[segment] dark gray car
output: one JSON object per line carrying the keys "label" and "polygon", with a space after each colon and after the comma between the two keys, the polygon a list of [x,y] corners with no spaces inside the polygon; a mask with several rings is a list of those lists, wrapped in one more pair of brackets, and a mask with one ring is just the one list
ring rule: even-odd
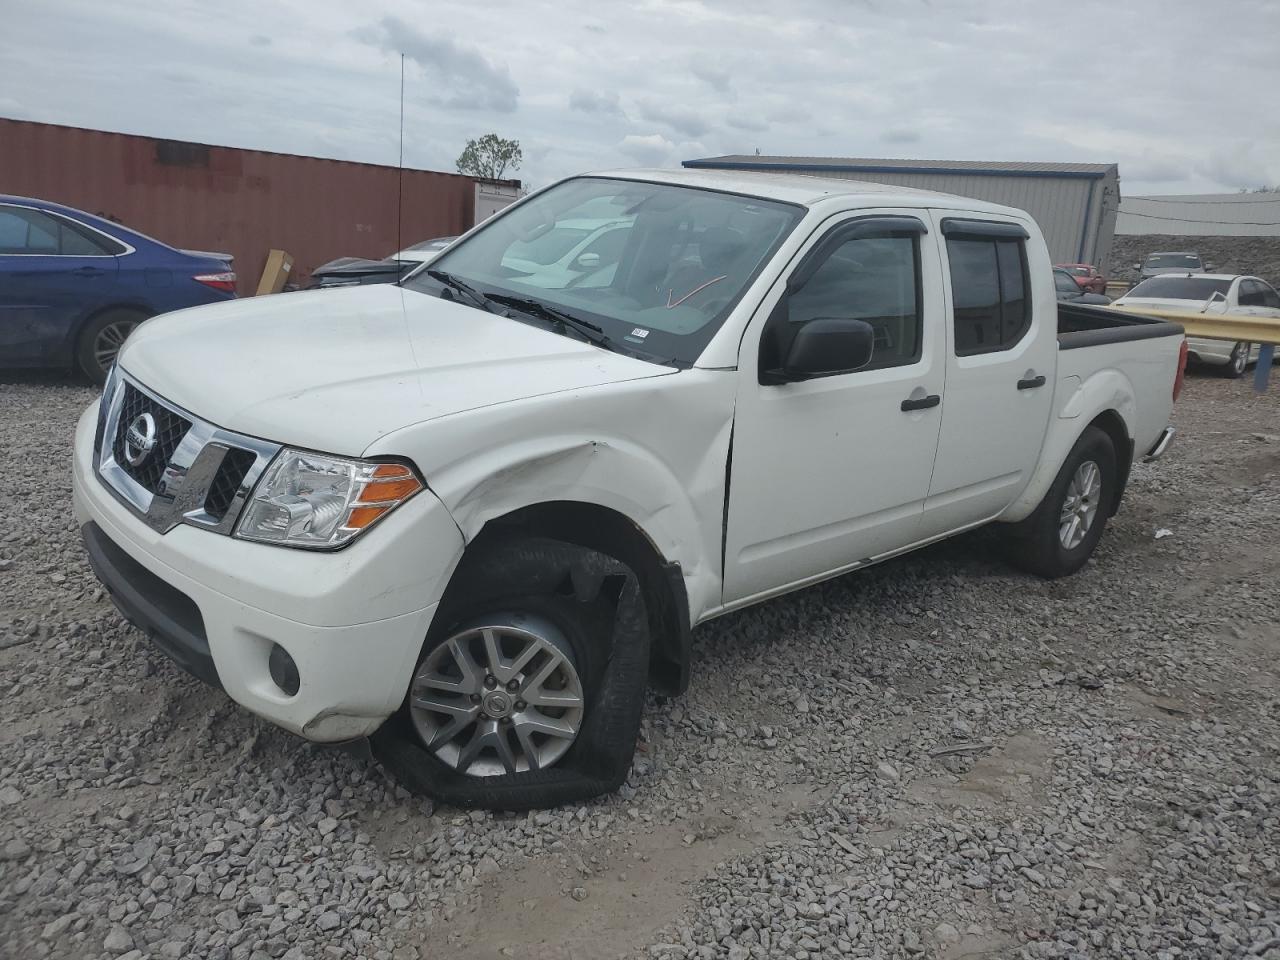
{"label": "dark gray car", "polygon": [[1197,252],[1154,252],[1148,255],[1142,263],[1133,265],[1133,269],[1138,272],[1139,282],[1154,276],[1168,273],[1195,274],[1207,272],[1212,269],[1212,265],[1204,263]]}

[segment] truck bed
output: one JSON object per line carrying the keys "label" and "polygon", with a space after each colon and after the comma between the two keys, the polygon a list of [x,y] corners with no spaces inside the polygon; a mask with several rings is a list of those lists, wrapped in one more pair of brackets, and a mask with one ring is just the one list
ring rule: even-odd
{"label": "truck bed", "polygon": [[1154,318],[1116,311],[1105,307],[1066,303],[1058,303],[1058,339],[1060,351],[1092,346],[1183,335],[1183,328],[1178,324]]}
{"label": "truck bed", "polygon": [[1058,389],[1054,397],[1058,418],[1073,419],[1073,411],[1084,395],[1098,391],[1108,395],[1110,404],[1123,413],[1134,447],[1132,456],[1141,456],[1158,440],[1171,415],[1174,385],[1180,365],[1183,328],[1175,323],[1095,306],[1059,303],[1059,340]]}

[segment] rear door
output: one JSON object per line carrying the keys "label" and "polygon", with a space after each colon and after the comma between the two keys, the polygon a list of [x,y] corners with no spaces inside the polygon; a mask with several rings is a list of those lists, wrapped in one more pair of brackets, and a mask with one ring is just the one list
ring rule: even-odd
{"label": "rear door", "polygon": [[[916,539],[937,442],[944,367],[943,297],[936,250],[922,210],[884,210],[842,215],[822,225],[802,250],[795,268],[770,290],[745,334],[740,351],[725,541],[725,603],[731,603],[821,578],[908,545]],[[877,336],[871,364],[861,369],[798,382],[772,383],[764,372],[776,368],[796,328],[819,317],[859,318],[871,324]]]}
{"label": "rear door", "polygon": [[[1253,278],[1239,280],[1238,305],[1230,312],[1244,315],[1272,319],[1280,319],[1280,296],[1275,289],[1263,281]],[[1261,345],[1253,344],[1250,351],[1250,360],[1255,360],[1261,355]]]}
{"label": "rear door", "polygon": [[943,242],[948,337],[946,384],[939,444],[922,525],[924,536],[936,537],[994,518],[1016,499],[1037,464],[1050,415],[1057,358],[1057,304],[1050,265],[1041,244],[1030,246],[1027,227],[1013,219],[933,212]]}
{"label": "rear door", "polygon": [[59,361],[80,320],[113,297],[118,271],[117,261],[109,245],[116,242],[62,217],[22,205],[0,204],[0,364],[25,365]]}

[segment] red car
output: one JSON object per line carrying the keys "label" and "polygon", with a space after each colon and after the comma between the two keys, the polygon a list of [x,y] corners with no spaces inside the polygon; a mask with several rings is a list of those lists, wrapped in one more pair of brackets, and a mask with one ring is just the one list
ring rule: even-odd
{"label": "red car", "polygon": [[1097,294],[1105,294],[1106,281],[1095,266],[1084,264],[1056,264],[1055,266],[1070,273],[1077,283],[1084,291]]}

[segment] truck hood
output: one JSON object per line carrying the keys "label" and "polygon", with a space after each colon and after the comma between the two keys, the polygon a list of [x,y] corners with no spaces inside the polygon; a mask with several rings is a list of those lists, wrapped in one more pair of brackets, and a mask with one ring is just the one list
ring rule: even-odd
{"label": "truck hood", "polygon": [[283,294],[238,300],[176,312],[149,320],[134,332],[119,355],[120,368],[161,396],[220,427],[274,441],[338,454],[359,455],[381,436],[410,425],[480,407],[617,382],[674,373],[674,369],[609,352],[567,336],[395,286],[379,285],[335,290]]}

